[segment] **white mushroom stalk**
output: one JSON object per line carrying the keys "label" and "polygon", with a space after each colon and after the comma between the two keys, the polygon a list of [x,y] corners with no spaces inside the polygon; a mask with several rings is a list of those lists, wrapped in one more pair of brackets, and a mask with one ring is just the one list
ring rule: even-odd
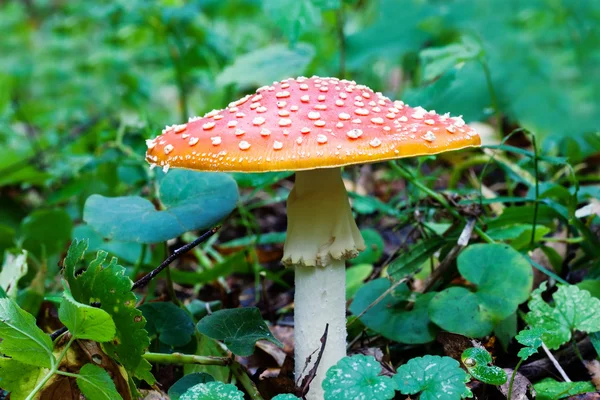
{"label": "white mushroom stalk", "polygon": [[283,261],[285,265],[295,267],[295,305],[294,309],[295,343],[295,377],[297,382],[301,382],[304,376],[310,372],[316,362],[325,328],[329,324],[326,345],[314,379],[311,384],[307,399],[312,400],[323,399],[322,382],[328,369],[346,355],[346,308],[345,285],[345,260],[357,256],[365,247],[364,241],[359,231],[352,214],[347,193],[342,180],[340,168],[297,171],[295,185],[288,198],[288,228]]}

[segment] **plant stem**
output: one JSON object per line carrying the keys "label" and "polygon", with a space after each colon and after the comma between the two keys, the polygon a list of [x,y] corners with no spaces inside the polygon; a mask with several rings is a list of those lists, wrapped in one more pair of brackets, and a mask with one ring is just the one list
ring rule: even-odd
{"label": "plant stem", "polygon": [[580,352],[576,341],[573,335],[571,338],[571,341],[576,355],[581,362],[585,364],[585,362]]}
{"label": "plant stem", "polygon": [[572,382],[571,380],[550,351],[546,345],[542,342],[542,347],[543,349],[554,366],[560,374],[566,383],[567,382]]}
{"label": "plant stem", "polygon": [[70,377],[74,378],[78,378],[80,376],[79,374],[71,373],[64,371],[62,371],[58,370],[57,372],[56,370],[56,374]]}
{"label": "plant stem", "polygon": [[534,163],[535,192],[535,197],[533,218],[532,227],[532,233],[531,237],[530,246],[533,247],[534,245],[536,233],[536,227],[538,215],[538,211],[539,203],[538,201],[539,197],[539,187],[538,164],[538,154],[537,150],[536,137],[534,133],[532,133],[532,142],[534,153],[533,161]]}
{"label": "plant stem", "polygon": [[39,382],[25,400],[32,400],[36,397],[37,393],[41,390],[52,377],[52,376],[58,372],[58,368],[62,360],[75,339],[72,335],[69,341],[65,346],[58,358],[53,364],[51,368],[44,378]]}
{"label": "plant stem", "polygon": [[229,358],[223,357],[202,356],[177,353],[168,354],[166,353],[154,353],[148,352],[143,355],[143,358],[152,363],[169,364],[188,364],[209,365],[226,366],[232,363]]}
{"label": "plant stem", "polygon": [[[467,220],[452,206],[448,202],[442,195],[426,186],[412,175],[407,170],[400,166],[395,161],[390,161],[389,164],[395,172],[396,172],[419,189],[434,199],[444,207],[451,215],[460,220],[467,222]],[[486,243],[494,243],[495,241],[478,227],[475,225],[474,230]]]}
{"label": "plant stem", "polygon": [[521,358],[515,367],[511,376],[509,387],[507,395],[507,400],[511,400],[512,393],[514,380],[516,376],[517,372],[517,371],[525,359]]}
{"label": "plant stem", "polygon": [[243,386],[246,392],[252,400],[264,400],[253,381],[250,378],[243,368],[238,362],[234,361],[231,365],[230,368],[233,374],[241,385]]}

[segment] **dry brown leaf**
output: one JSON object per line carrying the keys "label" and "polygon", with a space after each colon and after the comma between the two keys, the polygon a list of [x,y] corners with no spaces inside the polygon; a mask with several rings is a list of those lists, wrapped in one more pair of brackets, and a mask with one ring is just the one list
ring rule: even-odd
{"label": "dry brown leaf", "polygon": [[[535,398],[535,391],[531,383],[525,376],[518,372],[517,372],[514,379],[511,397],[511,400],[524,400],[531,399]],[[506,383],[498,387],[501,393],[506,397],[508,397],[508,393],[513,370],[509,368],[505,368],[504,370],[507,374],[509,378]]]}

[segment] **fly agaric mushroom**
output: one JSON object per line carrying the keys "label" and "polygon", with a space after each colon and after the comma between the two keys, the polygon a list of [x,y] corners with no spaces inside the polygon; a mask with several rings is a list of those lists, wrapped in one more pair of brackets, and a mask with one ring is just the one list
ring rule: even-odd
{"label": "fly agaric mushroom", "polygon": [[254,172],[296,170],[295,185],[288,198],[288,227],[282,263],[295,268],[295,370],[297,382],[312,369],[304,364],[318,348],[327,323],[329,327],[326,346],[308,396],[309,399],[323,399],[321,384],[327,370],[346,355],[345,260],[355,257],[366,247],[352,215],[347,193],[342,181],[341,166],[430,154],[480,145],[479,136],[459,117],[437,114],[419,107],[412,108],[400,101],[393,101],[365,86],[336,78],[303,77],[276,82],[232,103],[225,110],[215,110],[202,117],[191,117],[187,124],[167,126],[159,137],[148,141],[147,161],[166,170],[170,167],[207,171]]}

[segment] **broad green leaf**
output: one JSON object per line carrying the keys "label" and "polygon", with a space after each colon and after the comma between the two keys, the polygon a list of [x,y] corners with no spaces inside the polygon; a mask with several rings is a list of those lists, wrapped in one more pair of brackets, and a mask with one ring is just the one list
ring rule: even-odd
{"label": "broad green leaf", "polygon": [[98,251],[97,257],[82,274],[75,275],[75,266],[85,252],[88,242],[74,240],[68,252],[65,262],[64,277],[68,282],[74,299],[81,303],[88,304],[99,301],[101,309],[105,311],[111,316],[116,327],[116,341],[103,344],[107,353],[120,362],[128,372],[146,381],[150,384],[154,383],[154,378],[150,372],[152,366],[142,357],[150,343],[147,331],[144,329],[146,322],[140,310],[135,307],[137,299],[131,290],[133,283],[125,274],[125,269],[117,263],[115,258],[106,264],[107,253]]}
{"label": "broad green leaf", "polygon": [[463,351],[461,358],[463,364],[471,376],[484,383],[498,386],[506,383],[508,377],[506,373],[502,368],[492,365],[492,356],[485,348],[473,347]]}
{"label": "broad green leaf", "polygon": [[384,242],[382,237],[376,230],[372,229],[363,229],[360,231],[365,243],[366,249],[360,253],[356,258],[349,260],[349,263],[353,265],[360,264],[375,264],[381,257],[383,253]]}
{"label": "broad green leaf", "polygon": [[63,250],[63,248],[71,237],[72,223],[70,216],[66,211],[57,209],[51,210],[37,210],[32,213],[23,220],[21,226],[21,234],[23,242],[22,247],[40,257],[42,254],[51,255]]}
{"label": "broad green leaf", "polygon": [[107,371],[93,364],[88,363],[81,368],[76,379],[77,384],[88,400],[122,400],[121,396],[117,391],[114,383]]}
{"label": "broad green leaf", "polygon": [[[381,301],[364,314],[360,319],[367,327],[392,340],[403,343],[416,344],[426,343],[434,340],[437,330],[430,320],[428,313],[428,306],[435,293],[421,294],[416,294],[412,304],[412,308],[408,309],[409,303],[406,298],[398,297],[390,293]],[[387,290],[391,287],[389,279],[381,278],[369,282],[359,289],[350,307],[350,311],[355,315],[359,315]]]}
{"label": "broad green leaf", "polygon": [[290,394],[280,394],[272,398],[272,400],[300,400],[297,396]]}
{"label": "broad green leaf", "polygon": [[387,270],[388,274],[392,279],[397,280],[403,279],[407,276],[412,274],[422,266],[425,261],[426,261],[446,243],[444,239],[438,236],[434,236],[423,241],[412,247],[407,251],[402,253],[390,263]]}
{"label": "broad green leaf", "polygon": [[198,384],[206,383],[214,381],[214,378],[210,375],[206,373],[194,373],[185,375],[176,382],[169,388],[168,393],[170,400],[179,400],[182,395],[190,388]]}
{"label": "broad green leaf", "polygon": [[472,291],[462,287],[451,287],[437,294],[432,300],[429,307],[429,313],[433,322],[448,331],[474,337],[480,337],[489,334],[496,324],[513,314],[521,303],[527,300],[533,283],[533,275],[531,266],[525,257],[507,245],[497,244],[476,244],[470,246],[459,255],[457,262],[459,271],[464,278],[475,285],[476,289]]}
{"label": "broad green leaf", "polygon": [[49,369],[39,367],[22,363],[14,359],[0,357],[0,387],[10,392],[10,398],[13,400],[24,400],[33,390],[36,386],[48,373]]}
{"label": "broad green leaf", "polygon": [[533,385],[536,392],[536,400],[556,400],[585,393],[596,392],[595,386],[590,382],[558,382],[551,378],[546,378]]}
{"label": "broad green leaf", "polygon": [[590,340],[595,350],[597,355],[600,355],[600,332],[594,332],[589,334]]}
{"label": "broad green leaf", "polygon": [[364,282],[371,274],[373,270],[373,265],[369,264],[359,264],[351,267],[346,270],[346,299],[349,300],[354,297],[357,291],[365,284]]}
{"label": "broad green leaf", "polygon": [[106,238],[122,241],[129,241],[141,243],[155,243],[171,239],[189,231],[210,227],[229,214],[235,207],[238,197],[237,185],[229,175],[221,173],[203,173],[186,170],[173,170],[160,180],[159,195],[165,210],[157,211],[151,201],[135,196],[109,198],[98,195],[92,195],[87,199],[84,210],[84,220]]}
{"label": "broad green leaf", "polygon": [[176,347],[188,344],[194,334],[194,323],[188,314],[182,309],[170,302],[156,302],[154,303],[146,303],[139,308],[142,312],[147,321],[146,329],[150,335],[158,335],[158,339],[163,343]]}
{"label": "broad green leaf", "polygon": [[115,337],[116,331],[115,325],[110,315],[105,311],[101,309],[77,302],[73,297],[69,289],[65,284],[63,296],[63,300],[59,309],[59,319],[68,328],[70,333],[77,339],[86,339],[101,342],[106,342],[110,341]]}
{"label": "broad green leaf", "polygon": [[[84,223],[75,227],[72,234],[73,240],[75,238],[88,240],[89,246],[86,250],[86,254],[94,254],[100,250],[106,251],[111,255],[116,257],[120,260],[133,264],[137,263],[142,254],[144,244],[133,242],[125,242],[113,240],[106,240],[89,225]],[[144,259],[144,264],[151,264],[152,260],[152,252],[146,251]]]}
{"label": "broad green leaf", "polygon": [[218,399],[237,400],[244,400],[244,394],[238,390],[236,386],[232,384],[227,384],[216,381],[197,384],[186,391],[180,398],[180,400],[214,400]]}
{"label": "broad green leaf", "polygon": [[538,351],[538,348],[542,346],[542,337],[544,330],[540,328],[534,327],[535,328],[526,329],[519,332],[515,337],[517,341],[525,347],[519,350],[518,355],[521,359],[525,360]]}
{"label": "broad green leaf", "polygon": [[258,308],[248,308],[228,309],[217,311],[201,319],[197,326],[199,332],[211,338],[222,341],[226,344],[230,351],[239,356],[250,356],[254,351],[255,343],[259,340],[267,340],[279,346],[283,346],[272,334],[264,321]]}
{"label": "broad green leaf", "polygon": [[586,279],[582,281],[576,284],[576,285],[579,289],[588,291],[593,296],[597,298],[600,298],[600,280],[594,279]]}
{"label": "broad green leaf", "polygon": [[305,43],[299,43],[291,49],[283,44],[276,44],[258,49],[243,55],[236,58],[234,64],[227,67],[217,76],[217,84],[220,86],[231,84],[236,84],[242,87],[251,87],[264,85],[265,83],[283,79],[292,76],[298,76],[303,74],[314,56],[315,52],[314,48],[310,45]]}
{"label": "broad green leaf", "polygon": [[393,378],[398,385],[399,391],[403,394],[412,395],[420,392],[419,400],[458,400],[462,397],[472,397],[471,393],[466,384],[469,380],[468,376],[460,367],[459,363],[455,360],[449,357],[443,357],[427,355],[423,357],[414,358],[398,368],[397,373]]}
{"label": "broad green leaf", "polygon": [[50,368],[55,364],[55,359],[52,353],[53,345],[50,337],[37,327],[35,318],[30,314],[21,309],[13,300],[6,298],[0,298],[0,340],[0,353],[11,357],[16,360],[29,365],[46,368]]}
{"label": "broad green leaf", "polygon": [[263,8],[265,12],[275,23],[281,30],[291,43],[295,44],[299,36],[303,33],[312,30],[321,23],[321,18],[320,11],[316,4],[315,0],[296,1],[292,0],[263,0]]}
{"label": "broad green leaf", "polygon": [[27,250],[21,250],[17,255],[9,251],[4,252],[4,262],[0,271],[0,288],[3,289],[7,296],[14,299],[17,295],[18,291],[18,283],[21,278],[26,275],[28,270],[27,259]]}
{"label": "broad green leaf", "polygon": [[453,43],[443,47],[431,48],[427,48],[421,51],[420,57],[424,66],[423,76],[423,80],[428,81],[432,80],[439,76],[443,75],[447,71],[456,66],[457,64],[475,60],[481,55],[481,46],[475,40],[468,36],[464,36],[460,43]]}
{"label": "broad green leaf", "polygon": [[237,183],[240,188],[263,188],[270,185],[274,184],[292,175],[294,172],[284,171],[282,172],[276,172],[254,173],[231,173],[231,176],[235,179]]}
{"label": "broad green leaf", "polygon": [[330,367],[323,382],[324,395],[326,400],[364,399],[384,400],[391,399],[395,396],[396,383],[391,378],[384,376],[380,376],[381,370],[381,366],[373,356],[355,355],[351,357],[344,357],[335,365]]}
{"label": "broad green leaf", "polygon": [[590,333],[600,331],[600,300],[591,296],[589,292],[572,285],[558,285],[558,289],[553,296],[553,307],[542,299],[542,295],[546,288],[546,282],[544,282],[532,294],[531,299],[528,304],[530,312],[525,315],[525,319],[530,326],[545,330],[542,336],[543,342],[551,349],[557,349],[563,344],[570,340],[573,331],[577,330]]}
{"label": "broad green leaf", "polygon": [[513,339],[517,333],[517,311],[508,317],[501,321],[497,323],[494,329],[494,334],[499,341],[504,351],[506,352],[508,351],[508,347]]}

